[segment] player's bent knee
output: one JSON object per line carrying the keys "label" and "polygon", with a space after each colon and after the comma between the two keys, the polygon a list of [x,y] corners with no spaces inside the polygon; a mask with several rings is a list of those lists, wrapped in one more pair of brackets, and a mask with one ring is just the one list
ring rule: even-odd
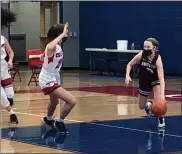
{"label": "player's bent knee", "polygon": [[76,103],[76,99],[74,97],[71,102],[72,105],[75,105]]}
{"label": "player's bent knee", "polygon": [[75,106],[76,102],[76,100],[74,96],[72,96],[72,97],[68,103],[72,105],[73,106]]}
{"label": "player's bent knee", "polygon": [[1,105],[6,108],[6,106],[7,108],[10,104],[5,93],[4,89],[1,87]]}
{"label": "player's bent knee", "polygon": [[8,87],[4,88],[4,90],[8,99],[13,99],[14,97],[14,92],[13,87]]}

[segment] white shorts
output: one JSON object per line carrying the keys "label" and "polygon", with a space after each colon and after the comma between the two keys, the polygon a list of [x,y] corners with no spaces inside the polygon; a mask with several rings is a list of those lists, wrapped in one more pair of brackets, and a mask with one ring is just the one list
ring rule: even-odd
{"label": "white shorts", "polygon": [[8,64],[5,59],[1,59],[1,83],[2,87],[5,87],[11,84],[12,84],[12,79],[9,71]]}
{"label": "white shorts", "polygon": [[47,75],[49,74],[43,72],[42,70],[39,76],[39,84],[41,88],[45,95],[49,94],[55,90],[56,89],[60,87],[61,83],[60,74],[58,73],[50,75],[51,74]]}

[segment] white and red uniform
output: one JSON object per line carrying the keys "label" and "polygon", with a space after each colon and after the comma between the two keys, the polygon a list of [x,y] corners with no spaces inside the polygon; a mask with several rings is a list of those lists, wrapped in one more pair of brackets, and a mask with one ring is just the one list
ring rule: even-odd
{"label": "white and red uniform", "polygon": [[63,60],[63,52],[61,46],[57,44],[54,50],[55,50],[53,56],[51,57],[49,57],[45,54],[43,66],[40,73],[39,78],[39,84],[45,95],[49,94],[55,90],[55,89],[59,88],[61,83],[60,82],[60,73],[59,73],[62,66]]}
{"label": "white and red uniform", "polygon": [[4,36],[1,35],[1,83],[3,87],[7,86],[11,84],[12,84],[12,80],[11,75],[10,75],[7,61],[5,59],[7,55],[5,47],[5,40]]}

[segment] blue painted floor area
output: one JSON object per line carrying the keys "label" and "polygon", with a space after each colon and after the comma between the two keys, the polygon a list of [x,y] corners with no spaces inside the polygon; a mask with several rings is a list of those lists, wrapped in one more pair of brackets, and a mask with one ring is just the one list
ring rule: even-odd
{"label": "blue painted floor area", "polygon": [[51,148],[60,149],[81,153],[92,154],[104,153],[111,154],[115,153],[134,154],[140,153],[141,154],[154,154],[172,152],[177,152],[182,151],[182,116],[174,116],[170,117],[166,117],[166,125],[167,125],[165,130],[158,130],[157,125],[157,118],[146,118],[136,119],[120,120],[104,121],[100,121],[88,123],[78,123],[66,124],[69,131],[69,136],[64,136],[59,133],[54,129],[44,126],[38,126],[14,128],[10,128],[2,129],[2,138],[8,138],[10,139],[9,135],[14,133],[11,138],[13,140],[26,143],[42,146],[46,146]]}

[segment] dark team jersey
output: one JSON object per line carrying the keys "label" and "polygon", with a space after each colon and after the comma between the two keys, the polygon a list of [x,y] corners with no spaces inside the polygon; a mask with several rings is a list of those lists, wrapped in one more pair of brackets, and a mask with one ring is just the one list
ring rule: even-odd
{"label": "dark team jersey", "polygon": [[142,78],[148,80],[158,80],[158,75],[156,63],[157,60],[159,55],[158,52],[155,52],[155,54],[153,58],[153,59],[150,60],[147,55],[146,55],[144,51],[143,51],[141,60],[140,61],[139,74],[139,78]]}

